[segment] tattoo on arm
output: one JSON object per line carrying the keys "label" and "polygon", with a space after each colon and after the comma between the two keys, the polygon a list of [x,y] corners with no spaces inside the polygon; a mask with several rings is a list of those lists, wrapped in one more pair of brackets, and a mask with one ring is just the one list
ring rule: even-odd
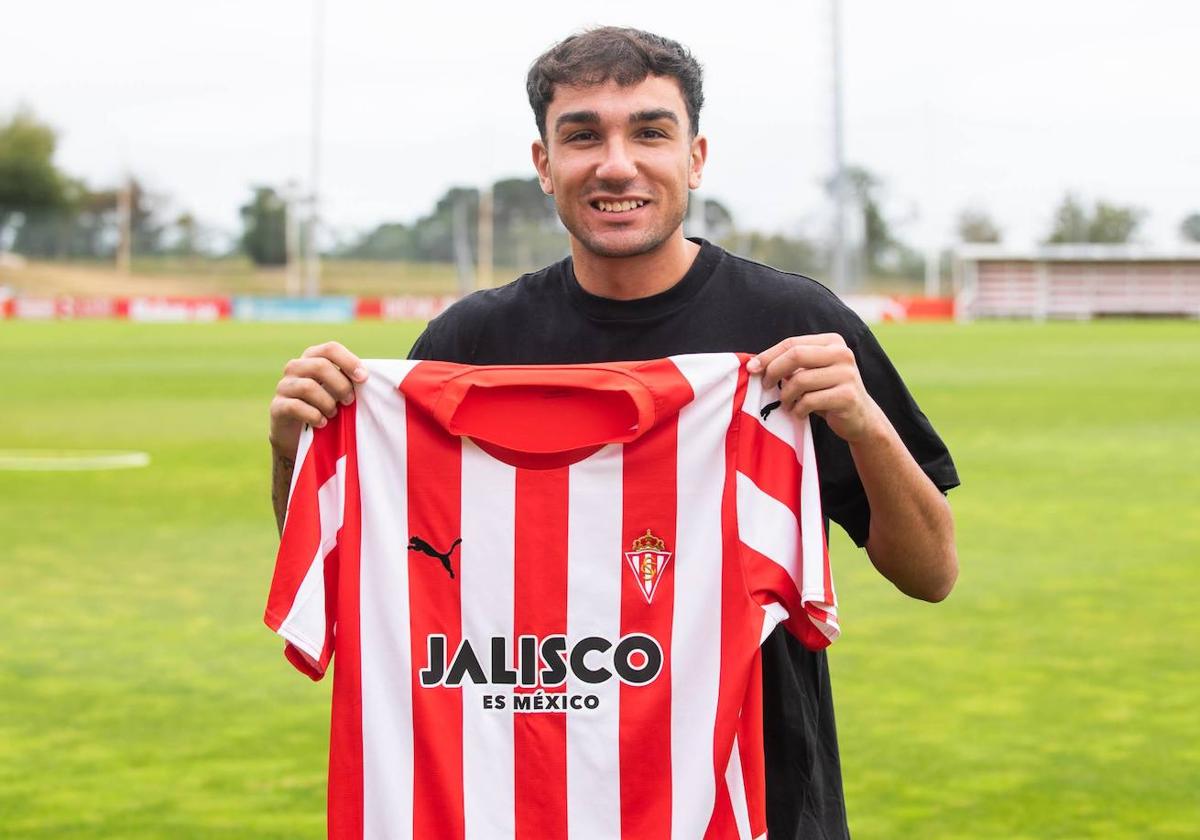
{"label": "tattoo on arm", "polygon": [[276,453],[273,458],[272,477],[272,503],[279,533],[282,534],[286,512],[291,479],[295,463],[294,458]]}

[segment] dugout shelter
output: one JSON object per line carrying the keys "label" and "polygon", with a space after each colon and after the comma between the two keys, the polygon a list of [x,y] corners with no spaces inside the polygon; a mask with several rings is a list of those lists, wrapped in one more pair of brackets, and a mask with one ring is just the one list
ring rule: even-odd
{"label": "dugout shelter", "polygon": [[1060,319],[1088,319],[1106,316],[1168,316],[1200,318],[1200,245],[1166,251],[1132,245],[1069,244],[1043,246],[1023,253],[998,245],[962,245],[956,252],[954,260],[957,316],[965,321],[981,318]]}

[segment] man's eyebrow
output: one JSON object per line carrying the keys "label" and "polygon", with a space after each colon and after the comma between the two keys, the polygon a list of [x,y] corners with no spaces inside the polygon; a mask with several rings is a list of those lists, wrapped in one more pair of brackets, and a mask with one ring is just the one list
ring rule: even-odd
{"label": "man's eyebrow", "polygon": [[[667,108],[656,108],[630,113],[629,124],[654,122],[662,120],[667,120],[677,125],[681,122],[675,112]],[[566,112],[558,116],[555,122],[555,129],[559,130],[566,124],[582,124],[595,125],[601,122],[600,113],[590,110]]]}
{"label": "man's eyebrow", "polygon": [[565,124],[577,123],[588,124],[598,124],[600,121],[600,117],[597,111],[576,111],[562,113],[555,121],[555,126],[556,130],[561,128]]}
{"label": "man's eyebrow", "polygon": [[630,115],[630,123],[653,122],[663,120],[668,120],[678,125],[680,121],[676,114],[668,108],[659,108],[636,112]]}

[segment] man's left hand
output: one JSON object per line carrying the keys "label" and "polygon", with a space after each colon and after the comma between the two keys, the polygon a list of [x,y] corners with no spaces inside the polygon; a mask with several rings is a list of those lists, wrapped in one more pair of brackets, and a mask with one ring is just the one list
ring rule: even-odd
{"label": "man's left hand", "polygon": [[863,440],[889,424],[882,411],[866,391],[853,352],[837,332],[789,337],[751,359],[747,367],[751,373],[762,372],[764,390],[781,385],[781,407],[799,418],[815,413],[823,418],[833,432],[850,444]]}

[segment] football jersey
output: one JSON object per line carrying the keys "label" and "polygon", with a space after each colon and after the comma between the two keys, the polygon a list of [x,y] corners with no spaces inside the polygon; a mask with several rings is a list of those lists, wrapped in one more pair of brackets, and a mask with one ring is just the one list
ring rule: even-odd
{"label": "football jersey", "polygon": [[809,423],[790,416],[745,368],[749,355],[725,353],[676,356],[652,361],[554,366],[471,366],[429,361],[371,361],[356,400],[320,429],[302,433],[265,621],[284,638],[287,659],[315,680],[336,660],[329,765],[328,834],[335,838],[646,840],[761,837],[766,834],[759,645],[779,622],[813,650],[839,635]]}

